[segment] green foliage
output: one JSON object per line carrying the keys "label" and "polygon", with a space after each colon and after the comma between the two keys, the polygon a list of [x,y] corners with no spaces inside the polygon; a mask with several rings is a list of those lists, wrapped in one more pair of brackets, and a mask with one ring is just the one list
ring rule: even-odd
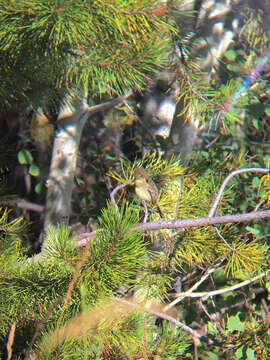
{"label": "green foliage", "polygon": [[17,154],[18,160],[21,165],[29,165],[29,167],[28,171],[31,176],[35,176],[35,177],[39,175],[40,171],[39,167],[33,163],[33,157],[30,151],[26,149],[21,149]]}
{"label": "green foliage", "polygon": [[[59,1],[55,2],[45,1],[0,1],[0,48],[2,60],[0,70],[7,82],[0,87],[1,102],[8,103],[13,102],[15,98],[31,97],[32,102],[40,96],[40,91],[35,94],[39,87],[44,95],[54,97],[61,94],[63,88],[79,86],[86,90],[93,91],[95,95],[106,93],[110,93],[110,88],[114,88],[117,92],[122,92],[134,86],[140,88],[151,73],[164,65],[166,60],[164,54],[169,51],[170,41],[170,31],[174,31],[172,26],[165,22],[165,18],[155,15],[155,8],[159,6],[159,1],[119,1],[115,2],[107,1]],[[12,88],[12,93],[8,90]]]}
{"label": "green foliage", "polygon": [[[116,195],[113,203],[109,202],[99,215],[98,222],[84,247],[76,241],[76,235],[65,225],[50,228],[46,235],[46,246],[42,253],[32,258],[26,258],[28,247],[24,243],[24,229],[21,219],[10,220],[8,210],[2,211],[0,219],[0,236],[1,244],[0,274],[1,348],[5,349],[12,324],[16,324],[16,334],[13,345],[14,360],[25,350],[32,359],[170,359],[191,358],[197,350],[202,359],[267,359],[270,353],[269,332],[269,282],[263,283],[269,267],[269,227],[267,221],[255,221],[251,224],[235,224],[177,229],[142,233],[136,226],[145,216],[145,209],[134,193],[134,167],[144,167],[159,189],[158,204],[163,213],[162,219],[155,204],[148,206],[148,221],[206,218],[222,181],[229,172],[238,168],[269,166],[269,89],[267,77],[261,79],[240,98],[236,99],[245,78],[257,64],[257,55],[262,55],[268,40],[259,27],[261,19],[251,15],[240,33],[240,41],[225,52],[218,86],[201,72],[196,65],[192,45],[181,44],[192,54],[186,61],[175,64],[175,73],[179,75],[180,94],[178,99],[183,105],[183,114],[187,116],[198,114],[200,122],[204,124],[209,116],[217,129],[221,124],[219,137],[204,151],[193,157],[188,167],[182,167],[179,157],[166,160],[154,153],[132,163],[122,159],[108,175],[119,185],[126,183],[120,196]],[[67,89],[71,94],[78,86],[95,99],[112,92],[121,93],[131,87],[142,89],[144,85],[159,68],[167,65],[168,54],[176,33],[166,11],[162,13],[159,1],[22,1],[0,1],[0,32],[1,72],[0,101],[6,105],[27,101],[40,103],[41,93],[46,104],[57,101]],[[216,212],[218,216],[269,208],[269,176],[250,176],[246,174],[233,179],[224,192]],[[32,177],[40,174],[31,150],[23,149],[18,152],[18,163],[28,166]],[[197,325],[206,332],[207,344],[193,332],[194,351],[190,346],[191,342],[179,320],[192,329]],[[178,301],[173,313],[168,312],[166,304]],[[124,295],[134,294],[132,306]],[[245,112],[244,120],[239,114],[243,108]],[[239,282],[245,280],[246,284],[238,288]],[[219,294],[208,295],[213,290]],[[119,300],[128,302],[120,305]]]}
{"label": "green foliage", "polygon": [[18,160],[20,164],[24,165],[27,164],[31,164],[33,161],[33,157],[30,151],[23,149],[24,150],[20,150],[17,155],[18,156]]}
{"label": "green foliage", "polygon": [[[65,326],[47,334],[39,345],[39,350],[34,358],[47,359],[56,354],[60,359],[65,358],[65,353],[70,358],[83,358],[86,351],[90,359],[97,359],[108,358],[113,359],[121,357],[128,359],[140,357],[175,359],[176,357],[185,353],[189,346],[186,342],[187,338],[180,330],[168,324],[164,324],[162,328],[155,325],[148,314],[144,314],[136,308],[128,306],[133,302],[119,303],[117,307],[113,301],[100,303],[92,309],[70,320]],[[151,306],[150,312],[158,309],[162,312],[162,306]],[[140,305],[141,310],[146,307]],[[87,336],[90,332],[91,337]],[[59,346],[62,342],[63,346]]]}
{"label": "green foliage", "polygon": [[[20,337],[36,346],[37,351],[33,350],[31,354],[37,358],[51,359],[54,355],[60,358],[82,358],[86,351],[91,358],[116,358],[120,356],[158,356],[162,358],[174,359],[180,354],[187,351],[189,344],[181,328],[175,329],[168,322],[161,327],[153,323],[152,315],[142,315],[133,310],[124,309],[125,316],[120,316],[115,303],[106,306],[108,297],[118,297],[133,290],[136,301],[149,302],[170,302],[176,275],[181,276],[183,288],[188,289],[201,279],[207,269],[216,267],[219,272],[213,279],[217,287],[229,287],[237,284],[240,279],[247,279],[260,273],[266,265],[267,247],[252,234],[235,225],[218,226],[219,233],[212,227],[176,230],[163,230],[149,237],[133,227],[143,215],[143,209],[129,187],[131,202],[127,202],[127,196],[119,198],[116,205],[109,202],[99,218],[98,225],[84,248],[77,248],[75,237],[65,225],[49,229],[45,248],[42,254],[31,260],[27,261],[17,252],[11,264],[8,257],[2,257],[0,284],[2,302],[0,306],[5,321],[1,329],[3,344],[13,322],[17,324],[17,338],[14,345],[15,351],[21,348]],[[181,166],[178,159],[167,162],[160,156],[154,155],[135,164],[145,167],[158,184],[160,191],[159,201],[165,218],[193,218],[206,216],[221,182],[220,176],[188,169]],[[252,357],[254,337],[246,330],[251,324],[243,321],[241,316],[232,313],[228,319],[226,333],[220,335],[215,327],[211,327],[213,335],[226,344],[233,342],[236,350],[240,354],[242,335],[248,343],[242,353]],[[194,312],[195,300],[183,302],[178,309],[189,326],[194,321],[200,321],[205,315],[202,311]],[[122,161],[119,171],[111,173],[112,178],[132,183],[135,165]],[[248,296],[247,290],[241,287],[239,291],[231,291],[220,296],[216,303],[216,307],[228,306],[229,302],[237,303],[237,296]],[[232,194],[236,188],[232,187],[226,190],[218,211],[223,214],[231,210]],[[11,244],[5,243],[5,252],[13,252]],[[229,347],[217,352],[231,354]],[[263,348],[259,344],[255,351],[259,355]],[[210,308],[212,303],[207,299],[204,306]],[[176,188],[181,195],[176,198]],[[188,274],[193,274],[191,284]],[[154,220],[158,215],[154,213],[151,216]],[[267,343],[267,336],[260,343]],[[257,180],[253,185],[261,185]],[[202,353],[205,347],[201,344]],[[203,283],[200,290],[204,290]]]}
{"label": "green foliage", "polygon": [[26,225],[22,217],[13,219],[11,219],[10,212],[6,209],[0,209],[0,234],[1,240],[0,244],[1,260],[1,271],[4,271],[16,261],[20,257],[24,258],[24,255],[27,249],[23,247],[23,242],[25,247],[26,247],[23,235],[26,229]]}
{"label": "green foliage", "polygon": [[[225,273],[234,277],[242,277],[247,272],[251,274],[267,266],[266,255],[267,248],[257,240],[258,233],[250,231],[245,235],[240,233],[235,225],[219,226],[219,232],[214,227],[194,228],[184,229],[180,231],[160,230],[160,235],[152,235],[156,241],[161,243],[166,239],[171,239],[167,244],[167,251],[171,252],[173,248],[175,258],[170,260],[182,268],[186,264],[192,267],[200,264],[213,263],[217,259],[226,258]],[[135,166],[144,166],[157,182],[160,191],[158,202],[163,214],[163,219],[173,219],[177,218],[186,219],[206,217],[221,183],[219,176],[207,175],[202,176],[192,171],[190,172],[182,167],[176,158],[167,163],[160,157],[153,155],[147,159],[133,164],[121,162],[121,171],[108,174],[120,182],[132,182]],[[228,188],[224,193],[218,209],[219,214],[231,213],[232,208],[230,203],[234,201],[235,188]],[[154,220],[160,220],[160,215],[153,211],[149,216]],[[160,257],[155,260],[159,263]],[[171,282],[167,280],[167,285]]]}
{"label": "green foliage", "polygon": [[240,318],[242,314],[239,313],[235,316],[229,316],[227,324],[228,329],[227,331],[229,335],[231,343],[235,346],[235,351],[225,350],[224,353],[225,356],[235,356],[236,359],[268,359],[270,351],[269,332],[267,324],[259,324],[252,315],[251,320],[246,322],[241,320]]}
{"label": "green foliage", "polygon": [[108,208],[102,212],[102,217],[99,218],[99,226],[96,230],[96,236],[92,241],[89,250],[89,255],[83,266],[84,271],[83,278],[89,285],[94,296],[101,292],[114,295],[120,285],[128,288],[134,284],[133,276],[140,268],[142,264],[144,256],[146,252],[145,244],[138,235],[137,231],[131,230],[131,226],[138,221],[137,213],[132,212],[128,204],[124,204],[120,211],[120,219],[115,208],[109,203]]}
{"label": "green foliage", "polygon": [[137,161],[133,163],[123,159],[120,160],[120,169],[115,171],[111,171],[108,175],[114,179],[121,183],[128,182],[132,182],[134,179],[134,171],[135,167],[142,167],[149,171],[151,176],[156,177],[167,178],[171,178],[183,175],[184,173],[184,166],[180,165],[179,158],[174,158],[173,156],[170,160],[166,160],[161,156],[154,152],[151,154],[149,154],[142,159]]}

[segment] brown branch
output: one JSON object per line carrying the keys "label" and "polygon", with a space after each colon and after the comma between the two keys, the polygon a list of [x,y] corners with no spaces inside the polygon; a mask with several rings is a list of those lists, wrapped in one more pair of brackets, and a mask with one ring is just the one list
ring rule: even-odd
{"label": "brown branch", "polygon": [[121,103],[132,95],[132,91],[127,91],[125,94],[109,101],[99,104],[91,106],[85,104],[85,111],[90,113],[92,115],[95,113],[102,111],[108,110]]}
{"label": "brown branch", "polygon": [[208,343],[209,345],[212,344],[218,345],[218,343],[206,338],[195,330],[188,326],[183,323],[170,314],[166,313],[163,309],[164,306],[160,304],[160,305],[155,306],[155,304],[153,303],[146,306],[142,303],[138,303],[121,298],[115,298],[114,301],[119,304],[128,306],[136,309],[137,310],[147,312],[157,317],[168,321],[175,325],[177,327],[189,333],[192,337],[194,344],[195,345],[199,339],[203,341]]}
{"label": "brown branch", "polygon": [[143,231],[148,231],[164,229],[174,229],[186,227],[197,227],[228,223],[233,223],[249,221],[270,217],[270,210],[251,212],[251,213],[231,215],[219,216],[214,217],[217,207],[226,186],[232,177],[241,173],[250,172],[269,173],[270,170],[265,168],[245,168],[234,171],[226,177],[221,186],[215,201],[209,212],[207,217],[183,220],[176,220],[153,222],[148,223],[135,225],[135,227]]}
{"label": "brown branch", "polygon": [[141,310],[149,313],[163,319],[171,322],[178,327],[186,331],[193,336],[200,337],[200,335],[196,333],[193,329],[188,326],[177,320],[172,316],[162,311],[162,305],[161,305],[159,310],[155,309],[154,303],[149,306],[145,306],[142,304],[130,301],[126,299],[118,298],[113,299],[118,303],[130,306],[139,310]]}
{"label": "brown branch", "polygon": [[252,212],[244,214],[229,215],[212,217],[207,217],[191,219],[183,220],[177,220],[163,221],[151,222],[143,224],[137,224],[132,227],[143,231],[150,231],[164,229],[175,229],[182,228],[199,227],[213,225],[218,224],[233,223],[249,221],[266,218],[270,218],[270,210],[266,210],[264,211]]}
{"label": "brown branch", "polygon": [[116,193],[121,189],[125,187],[131,183],[130,181],[127,181],[123,183],[118,185],[114,188],[110,194],[110,197],[111,201],[117,212],[118,216],[120,216],[117,204],[115,198]]}
{"label": "brown branch", "polygon": [[44,211],[44,206],[38,204],[32,203],[23,199],[11,199],[9,200],[4,200],[0,201],[0,206],[15,207],[37,212],[41,212],[40,213]]}

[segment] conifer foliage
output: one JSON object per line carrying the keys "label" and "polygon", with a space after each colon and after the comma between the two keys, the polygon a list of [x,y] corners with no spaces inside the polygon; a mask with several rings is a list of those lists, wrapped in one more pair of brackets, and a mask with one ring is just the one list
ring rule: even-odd
{"label": "conifer foliage", "polygon": [[[63,129],[65,135],[77,140],[77,150],[83,125],[77,135],[75,127],[98,109],[107,110],[121,104],[114,114],[135,117],[135,99],[128,103],[132,91],[143,91],[157,72],[165,69],[170,70],[180,92],[177,101],[183,105],[179,115],[194,117],[197,111],[200,125],[209,124],[219,131],[217,138],[202,151],[193,156],[192,161],[184,164],[180,155],[166,158],[157,151],[152,151],[132,162],[123,157],[113,158],[113,164],[106,175],[111,186],[106,203],[94,220],[92,231],[78,235],[64,222],[56,220],[56,226],[47,225],[41,251],[34,255],[28,237],[28,228],[23,217],[16,218],[4,206],[0,211],[0,356],[9,359],[170,359],[267,359],[270,355],[269,324],[269,216],[269,155],[261,156],[255,140],[251,147],[244,136],[262,136],[266,145],[270,103],[262,94],[270,91],[267,78],[262,79],[244,94],[231,113],[226,114],[226,102],[237,91],[243,71],[235,82],[232,63],[239,56],[241,65],[244,56],[241,49],[250,41],[249,47],[256,46],[247,18],[239,40],[225,55],[219,81],[209,80],[201,70],[193,51],[192,36],[187,25],[192,14],[178,11],[178,5],[187,1],[133,0],[0,0],[0,104],[7,110],[16,105],[21,111],[29,107],[46,111],[52,107],[57,114],[55,142]],[[155,196],[138,197],[135,186],[154,186]],[[70,98],[69,104],[80,103],[72,115],[63,120],[63,103]],[[23,163],[32,164],[26,151],[19,153]],[[245,114],[246,126],[235,113],[242,107]],[[260,102],[264,109],[258,116],[253,107]],[[65,157],[55,167],[64,173]],[[63,142],[56,154],[60,156],[67,143]],[[51,176],[49,186],[60,186]],[[261,18],[249,17],[252,25]],[[178,18],[183,19],[183,27],[179,30]],[[269,42],[265,34],[262,49]],[[252,64],[253,52],[246,63]]]}
{"label": "conifer foliage", "polygon": [[49,96],[56,97],[54,92],[79,87],[86,90],[90,89],[94,96],[110,92],[110,86],[121,92],[136,86],[140,88],[147,78],[147,74],[157,70],[165,61],[164,50],[169,51],[170,39],[169,33],[172,29],[159,14],[160,1],[63,1],[0,1],[0,27],[1,73],[2,79],[6,81],[1,87],[1,103],[8,104],[23,98],[40,101],[40,97]]}

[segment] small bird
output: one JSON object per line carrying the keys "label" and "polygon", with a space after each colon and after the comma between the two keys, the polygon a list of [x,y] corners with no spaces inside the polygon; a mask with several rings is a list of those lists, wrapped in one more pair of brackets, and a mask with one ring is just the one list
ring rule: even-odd
{"label": "small bird", "polygon": [[158,203],[158,189],[154,182],[149,176],[147,172],[144,168],[138,167],[136,167],[134,172],[135,180],[135,192],[139,199],[146,202],[156,205],[161,215],[162,215]]}

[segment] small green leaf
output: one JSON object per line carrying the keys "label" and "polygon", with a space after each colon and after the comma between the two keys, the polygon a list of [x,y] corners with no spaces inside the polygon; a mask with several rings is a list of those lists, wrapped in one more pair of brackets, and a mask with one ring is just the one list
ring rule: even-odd
{"label": "small green leaf", "polygon": [[29,174],[33,176],[38,176],[40,173],[39,167],[33,164],[32,164],[29,169]]}
{"label": "small green leaf", "polygon": [[237,55],[235,50],[229,50],[225,52],[225,57],[230,61],[235,61]]}
{"label": "small green leaf", "polygon": [[265,110],[266,115],[269,116],[270,116],[270,107],[266,107]]}
{"label": "small green leaf", "polygon": [[218,360],[219,358],[215,353],[211,352],[209,354],[209,360]]}
{"label": "small green leaf", "polygon": [[230,316],[228,320],[228,328],[230,332],[236,331],[240,331],[242,332],[244,331],[244,327],[239,317],[240,314],[239,313],[235,316]]}
{"label": "small green leaf", "polygon": [[79,185],[85,185],[85,180],[81,178],[77,177],[76,180]]}
{"label": "small green leaf", "polygon": [[228,64],[227,66],[228,70],[235,72],[239,72],[241,69],[240,65],[236,64]]}
{"label": "small green leaf", "polygon": [[36,184],[34,189],[35,193],[39,194],[39,195],[47,193],[46,192],[46,188],[44,184],[45,183],[40,182]]}
{"label": "small green leaf", "polygon": [[18,158],[19,163],[23,165],[27,164],[31,164],[33,160],[33,157],[30,151],[25,149],[19,151],[17,156]]}
{"label": "small green leaf", "polygon": [[253,234],[253,235],[258,236],[260,235],[260,230],[252,227],[250,226],[246,226],[246,230]]}
{"label": "small green leaf", "polygon": [[239,359],[243,358],[244,354],[243,352],[244,348],[244,345],[240,347],[235,353],[235,354],[237,358],[238,359]]}
{"label": "small green leaf", "polygon": [[254,177],[252,181],[252,186],[256,188],[259,186],[260,182],[260,178],[258,177]]}
{"label": "small green leaf", "polygon": [[254,127],[258,130],[259,130],[259,126],[258,119],[256,119],[256,118],[252,120],[252,123]]}
{"label": "small green leaf", "polygon": [[254,360],[255,358],[255,351],[249,348],[249,350],[248,348],[246,352],[247,358],[249,360]]}

